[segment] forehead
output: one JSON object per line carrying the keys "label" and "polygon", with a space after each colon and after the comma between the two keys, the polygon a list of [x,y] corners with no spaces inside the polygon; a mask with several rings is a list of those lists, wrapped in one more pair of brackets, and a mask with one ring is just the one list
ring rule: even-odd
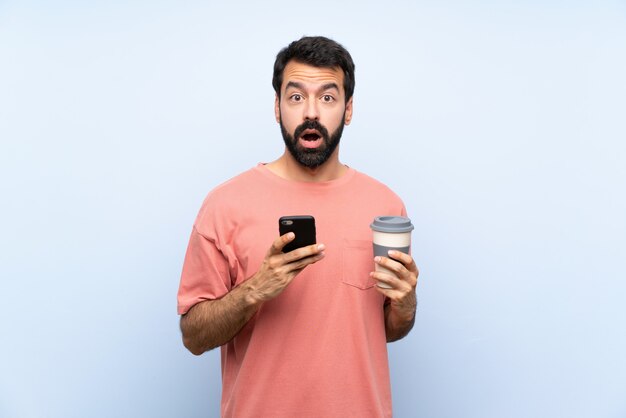
{"label": "forehead", "polygon": [[317,67],[295,61],[290,61],[286,66],[283,72],[283,79],[281,89],[285,87],[287,83],[291,81],[296,82],[300,82],[312,85],[321,85],[331,83],[336,83],[343,92],[343,84],[344,74],[340,67],[327,68],[325,67]]}

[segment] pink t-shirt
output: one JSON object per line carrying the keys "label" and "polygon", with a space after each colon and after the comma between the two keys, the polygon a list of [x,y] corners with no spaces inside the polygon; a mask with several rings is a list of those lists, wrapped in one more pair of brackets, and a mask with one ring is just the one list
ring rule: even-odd
{"label": "pink t-shirt", "polygon": [[222,416],[227,417],[279,418],[284,417],[390,417],[392,413],[390,385],[383,311],[384,298],[375,288],[369,274],[374,268],[370,224],[376,215],[406,215],[402,201],[383,184],[352,169],[335,181],[316,183],[287,181],[276,175],[260,164],[212,190],[204,202],[193,228],[184,264],[178,296],[178,313],[183,314],[200,301],[219,298],[254,274],[278,233],[278,218],[285,215],[313,215],[316,221],[317,242],[326,244],[325,258],[301,272],[279,296],[264,304],[233,340],[221,347],[222,369]]}

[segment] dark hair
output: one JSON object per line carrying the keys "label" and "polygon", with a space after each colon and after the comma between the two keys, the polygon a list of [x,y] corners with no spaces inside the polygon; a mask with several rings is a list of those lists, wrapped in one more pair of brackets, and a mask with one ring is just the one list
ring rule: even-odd
{"label": "dark hair", "polygon": [[355,81],[354,73],[355,66],[349,52],[341,45],[333,40],[325,37],[318,36],[316,37],[304,37],[291,43],[280,51],[277,55],[274,66],[272,84],[277,95],[280,99],[280,90],[282,85],[284,69],[291,60],[317,67],[328,68],[334,68],[338,67],[342,69],[344,74],[344,89],[346,97],[346,103],[352,96],[354,91]]}

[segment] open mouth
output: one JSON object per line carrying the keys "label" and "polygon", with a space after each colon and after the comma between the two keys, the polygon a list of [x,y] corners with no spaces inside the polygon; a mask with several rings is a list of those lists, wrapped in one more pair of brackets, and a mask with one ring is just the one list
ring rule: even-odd
{"label": "open mouth", "polygon": [[320,140],[321,136],[318,131],[314,130],[308,130],[304,131],[300,138],[304,140],[305,141],[315,141]]}
{"label": "open mouth", "polygon": [[308,129],[303,131],[299,138],[299,142],[300,146],[306,149],[312,149],[310,150],[318,149],[323,143],[323,137],[320,132],[314,129]]}

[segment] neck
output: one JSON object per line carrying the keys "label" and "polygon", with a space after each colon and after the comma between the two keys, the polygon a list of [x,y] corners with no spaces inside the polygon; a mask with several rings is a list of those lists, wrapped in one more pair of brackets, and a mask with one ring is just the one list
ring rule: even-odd
{"label": "neck", "polygon": [[310,168],[302,165],[295,160],[287,149],[280,158],[266,165],[267,168],[275,174],[288,180],[310,182],[323,182],[337,179],[346,173],[348,168],[339,161],[338,156],[338,147],[328,160],[323,164],[314,168]]}

